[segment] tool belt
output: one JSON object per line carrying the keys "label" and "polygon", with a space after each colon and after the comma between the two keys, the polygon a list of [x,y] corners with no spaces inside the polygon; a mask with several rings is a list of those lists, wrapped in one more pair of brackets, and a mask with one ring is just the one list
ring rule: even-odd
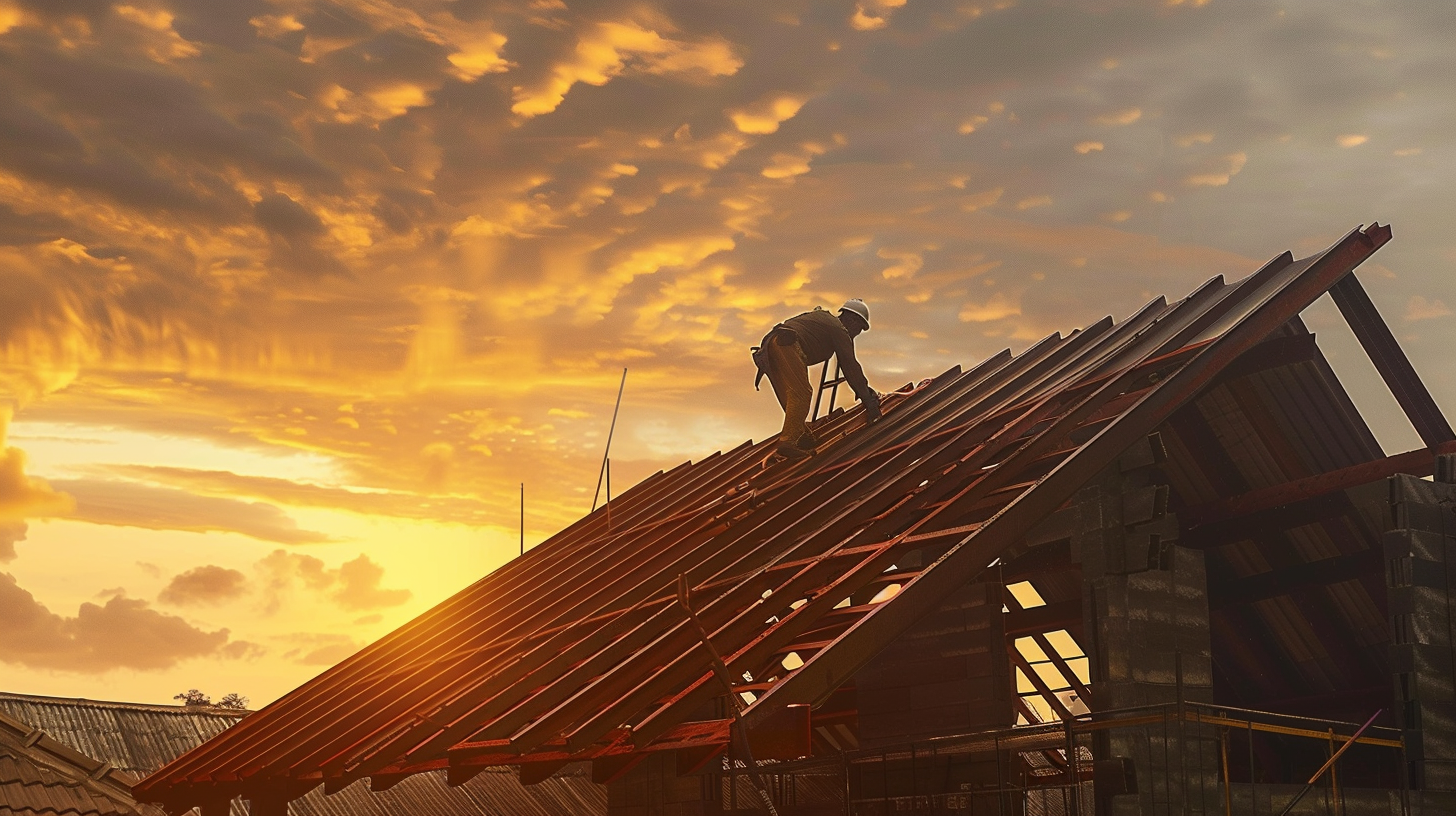
{"label": "tool belt", "polygon": [[770,343],[789,344],[797,341],[798,337],[796,332],[783,324],[777,324],[761,341],[761,345],[751,347],[751,355],[757,371],[754,381],[754,390],[760,390],[760,382],[767,373],[767,361],[766,348]]}

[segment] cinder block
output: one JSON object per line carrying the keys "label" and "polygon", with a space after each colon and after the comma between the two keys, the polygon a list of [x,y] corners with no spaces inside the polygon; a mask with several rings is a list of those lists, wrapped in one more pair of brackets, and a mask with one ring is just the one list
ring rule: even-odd
{"label": "cinder block", "polygon": [[1437,532],[1414,529],[1394,529],[1382,534],[1382,546],[1388,559],[1404,556],[1413,556],[1434,561],[1444,561],[1446,557],[1446,537]]}
{"label": "cinder block", "polygon": [[1123,526],[1131,526],[1155,520],[1166,513],[1168,504],[1168,487],[1164,485],[1150,485],[1142,488],[1125,490],[1121,495],[1121,522]]}
{"label": "cinder block", "polygon": [[1409,673],[1421,676],[1451,677],[1456,666],[1456,654],[1448,644],[1403,643],[1390,646],[1391,671],[1396,674]]}
{"label": "cinder block", "polygon": [[1456,489],[1451,485],[1431,481],[1405,474],[1397,474],[1390,479],[1390,503],[1395,504],[1411,503],[1433,505],[1445,501],[1456,500]]}
{"label": "cinder block", "polygon": [[1456,512],[1451,507],[1410,501],[1405,501],[1392,506],[1392,529],[1405,529],[1437,532],[1456,529]]}
{"label": "cinder block", "polygon": [[1426,791],[1456,792],[1456,760],[1442,760],[1428,759],[1423,761],[1423,773]]}

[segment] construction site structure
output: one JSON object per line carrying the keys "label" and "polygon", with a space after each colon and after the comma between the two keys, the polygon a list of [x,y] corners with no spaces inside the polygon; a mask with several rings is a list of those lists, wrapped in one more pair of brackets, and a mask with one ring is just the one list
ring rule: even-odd
{"label": "construction site structure", "polygon": [[[1214,278],[1180,300],[1155,299],[1122,321],[1110,319],[908,385],[883,399],[884,421],[867,428],[860,408],[836,409],[813,422],[823,452],[807,460],[762,470],[772,438],[660,472],[468,588],[140,782],[137,799],[218,816],[239,796],[257,816],[281,816],[289,801],[321,786],[326,796],[363,779],[380,791],[420,772],[444,770],[456,785],[491,767],[512,766],[527,785],[587,762],[613,816],[761,813],[875,816],[904,813],[1016,815],[1456,813],[1456,722],[1451,595],[1456,553],[1456,436],[1352,272],[1392,234],[1381,224],[1351,231],[1324,251],[1298,261],[1286,252],[1238,282]],[[1393,456],[1382,449],[1299,315],[1329,293],[1423,443]]]}

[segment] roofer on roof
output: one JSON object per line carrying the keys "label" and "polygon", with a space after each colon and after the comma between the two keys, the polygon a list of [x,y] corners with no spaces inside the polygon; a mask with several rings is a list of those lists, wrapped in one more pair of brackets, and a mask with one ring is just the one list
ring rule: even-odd
{"label": "roofer on roof", "polygon": [[852,299],[845,302],[835,317],[820,307],[790,318],[776,325],[765,337],[753,355],[760,377],[767,376],[786,415],[775,452],[789,459],[803,458],[817,446],[818,442],[806,425],[812,392],[806,367],[826,362],[831,355],[837,356],[840,371],[865,408],[867,422],[872,423],[880,419],[879,394],[870,387],[855,354],[853,337],[870,328],[869,308],[861,299]]}

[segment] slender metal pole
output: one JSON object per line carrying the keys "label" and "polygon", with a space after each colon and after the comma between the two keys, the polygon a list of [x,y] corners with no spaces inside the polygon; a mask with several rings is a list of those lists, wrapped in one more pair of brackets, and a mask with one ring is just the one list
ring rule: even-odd
{"label": "slender metal pole", "polygon": [[[830,399],[828,404],[827,413],[833,413],[837,396],[837,390],[841,377],[841,372],[838,359],[836,354],[834,361],[834,372],[831,381],[833,384],[831,388]],[[826,369],[829,363],[826,361]]]}
{"label": "slender metal pole", "polygon": [[1231,782],[1228,755],[1228,728],[1220,728],[1220,740],[1224,794],[1225,816],[1232,816],[1231,789]]}
{"label": "slender metal pole", "polygon": [[1006,784],[1004,780],[1002,751],[999,746],[999,731],[993,735],[993,748],[996,754],[997,774],[996,794],[997,798],[997,816],[1004,816],[1006,800],[1006,793],[1004,789]]}
{"label": "slender metal pole", "polygon": [[829,361],[826,359],[821,368],[821,374],[819,384],[816,390],[811,415],[811,420],[817,420],[819,416],[819,409],[822,396],[828,379]]}
{"label": "slender metal pole", "polygon": [[606,511],[606,528],[609,533],[611,529],[611,512],[610,508],[611,496],[610,471],[610,460],[608,457],[605,462],[606,501],[605,505]]}
{"label": "slender metal pole", "polygon": [[1320,769],[1316,771],[1299,793],[1289,802],[1281,812],[1279,816],[1287,816],[1304,796],[1311,790],[1314,785],[1326,771],[1333,767],[1343,753],[1356,743],[1356,742],[1385,709],[1379,709],[1357,730],[1353,736],[1340,747]]}
{"label": "slender metal pole", "polygon": [[711,658],[713,672],[726,691],[732,707],[733,722],[730,728],[731,738],[746,764],[765,810],[771,816],[778,816],[768,789],[759,773],[757,764],[753,758],[746,728],[741,716],[746,704],[733,688],[732,676],[721,656],[711,642],[709,635],[691,606],[690,591],[684,574],[679,574],[677,580],[677,599]]}
{"label": "slender metal pole", "polygon": [[591,511],[595,512],[597,499],[602,486],[602,479],[606,468],[607,458],[610,452],[610,447],[619,410],[628,369],[624,367],[620,385],[606,443],[602,467],[599,471],[599,479],[594,492]]}
{"label": "slender metal pole", "polygon": [[522,482],[520,486],[520,554],[524,555],[524,483]]}
{"label": "slender metal pole", "polygon": [[1255,813],[1257,809],[1257,797],[1255,777],[1255,758],[1253,720],[1251,716],[1248,721],[1248,751],[1249,775],[1250,813]]}
{"label": "slender metal pole", "polygon": [[1079,780],[1077,770],[1077,752],[1073,727],[1075,717],[1069,717],[1064,721],[1068,784],[1068,793],[1071,798],[1070,809],[1071,816],[1080,816]]}

